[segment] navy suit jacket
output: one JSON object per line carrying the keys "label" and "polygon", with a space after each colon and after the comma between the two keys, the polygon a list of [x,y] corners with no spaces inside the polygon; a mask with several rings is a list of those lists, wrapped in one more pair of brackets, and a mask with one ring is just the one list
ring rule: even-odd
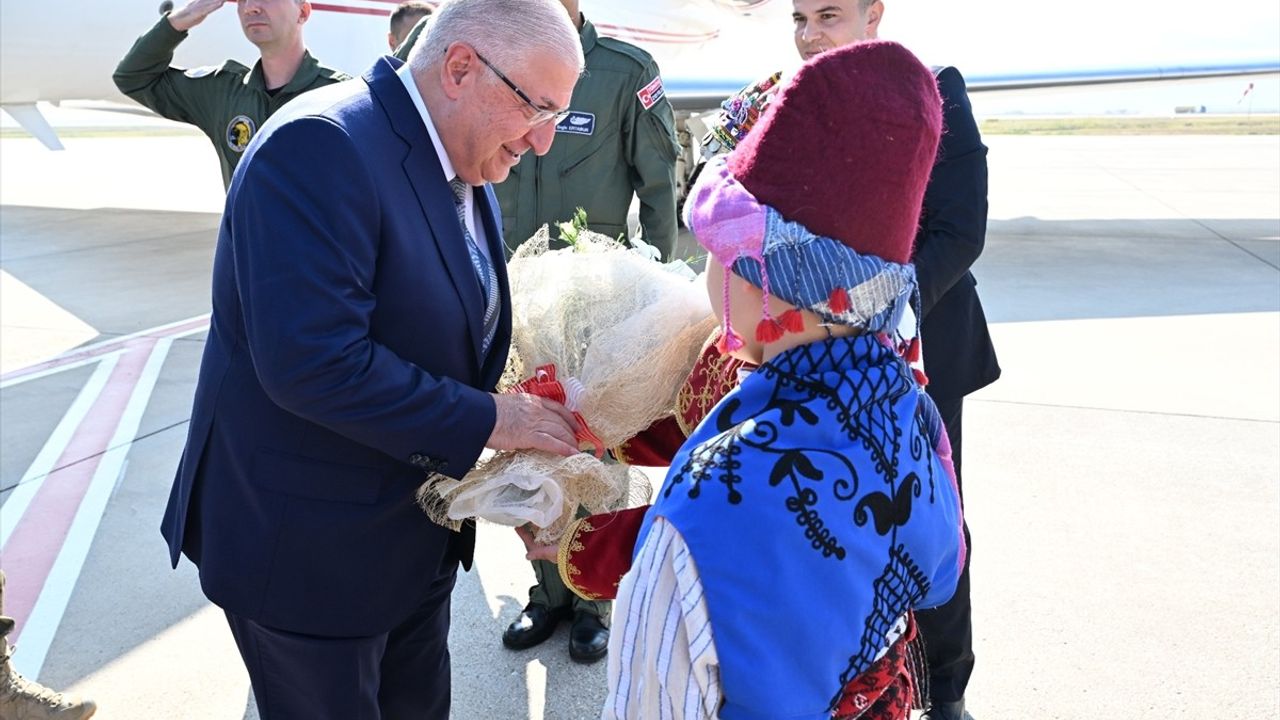
{"label": "navy suit jacket", "polygon": [[944,126],[937,159],[925,192],[921,221],[912,259],[918,274],[922,304],[921,333],[928,393],[938,399],[958,399],[996,380],[1001,375],[976,287],[977,283],[970,269],[984,249],[988,209],[987,149],[981,140],[962,75],[952,66],[934,70],[943,104]]}
{"label": "navy suit jacket", "polygon": [[426,127],[395,71],[400,62],[384,57],[363,77],[301,96],[272,117],[252,143],[233,178],[214,258],[211,326],[201,365],[188,437],[162,526],[175,565],[181,551],[197,564],[205,595],[224,609],[262,624],[295,632],[329,636],[366,636],[385,632],[407,618],[436,579],[470,563],[475,530],[454,533],[430,522],[415,502],[415,491],[430,471],[459,478],[474,465],[496,421],[492,391],[504,367],[510,335],[510,311],[496,200],[487,185],[477,197],[502,293],[501,323],[487,358],[481,351],[483,301],[450,190]]}

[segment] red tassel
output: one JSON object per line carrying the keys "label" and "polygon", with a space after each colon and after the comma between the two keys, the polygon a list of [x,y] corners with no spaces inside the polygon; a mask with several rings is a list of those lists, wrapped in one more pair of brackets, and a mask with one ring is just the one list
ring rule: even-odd
{"label": "red tassel", "polygon": [[929,381],[925,373],[920,368],[912,368],[918,384],[921,388],[927,387]]}
{"label": "red tassel", "polygon": [[904,357],[908,363],[918,363],[920,360],[920,341],[918,337],[913,337],[910,341],[906,349]]}
{"label": "red tassel", "polygon": [[785,333],[785,329],[776,319],[770,318],[763,318],[757,326],[756,331],[756,339],[760,342],[766,344],[778,341],[782,338]]}
{"label": "red tassel", "polygon": [[716,348],[719,353],[724,356],[730,355],[731,353],[744,347],[745,343],[741,337],[731,328],[726,328],[721,334],[720,338],[716,341]]}
{"label": "red tassel", "polygon": [[792,309],[783,313],[778,319],[779,322],[786,332],[799,333],[804,332],[804,321],[802,313],[796,309]]}
{"label": "red tassel", "polygon": [[832,314],[842,314],[848,312],[851,308],[850,300],[847,291],[843,288],[838,287],[831,292],[828,303]]}

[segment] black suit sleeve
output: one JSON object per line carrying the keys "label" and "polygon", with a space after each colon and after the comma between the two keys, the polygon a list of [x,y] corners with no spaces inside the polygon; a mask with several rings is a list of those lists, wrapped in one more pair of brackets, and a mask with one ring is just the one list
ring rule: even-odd
{"label": "black suit sleeve", "polygon": [[987,149],[981,140],[962,76],[955,68],[947,67],[937,74],[938,84],[943,103],[944,126],[937,160],[925,193],[921,223],[913,258],[920,286],[923,313],[926,317],[933,307],[968,271],[981,254],[984,246],[988,208],[987,189]]}

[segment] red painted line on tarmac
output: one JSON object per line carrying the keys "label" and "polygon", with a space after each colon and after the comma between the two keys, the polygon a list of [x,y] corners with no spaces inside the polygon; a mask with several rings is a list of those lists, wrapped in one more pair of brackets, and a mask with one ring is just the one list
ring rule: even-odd
{"label": "red painted line on tarmac", "polygon": [[102,391],[74,433],[55,465],[58,469],[47,476],[4,547],[4,567],[6,572],[5,609],[18,622],[9,642],[14,642],[26,624],[68,534],[78,509],[88,489],[157,342],[155,338],[135,338],[113,370]]}
{"label": "red painted line on tarmac", "polygon": [[143,338],[162,338],[180,334],[208,326],[210,319],[207,315],[172,326],[162,326],[145,331],[139,335],[131,335],[69,352],[46,361],[11,371],[0,376],[0,381],[6,381],[69,365],[86,360],[107,355],[125,348]]}

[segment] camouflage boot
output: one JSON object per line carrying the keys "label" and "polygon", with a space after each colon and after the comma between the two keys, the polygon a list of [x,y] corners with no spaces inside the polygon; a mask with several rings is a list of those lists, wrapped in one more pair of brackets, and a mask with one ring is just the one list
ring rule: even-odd
{"label": "camouflage boot", "polygon": [[24,678],[13,668],[10,658],[13,651],[4,640],[0,639],[0,692],[0,718],[7,720],[85,720],[95,714],[96,706],[92,701],[81,699],[73,695],[60,693]]}
{"label": "camouflage boot", "polygon": [[9,646],[6,637],[13,628],[15,621],[3,615],[5,575],[0,570],[0,720],[86,720],[96,712],[96,706],[91,700],[83,700],[73,695],[60,693],[24,678],[13,667],[11,660],[14,649]]}

